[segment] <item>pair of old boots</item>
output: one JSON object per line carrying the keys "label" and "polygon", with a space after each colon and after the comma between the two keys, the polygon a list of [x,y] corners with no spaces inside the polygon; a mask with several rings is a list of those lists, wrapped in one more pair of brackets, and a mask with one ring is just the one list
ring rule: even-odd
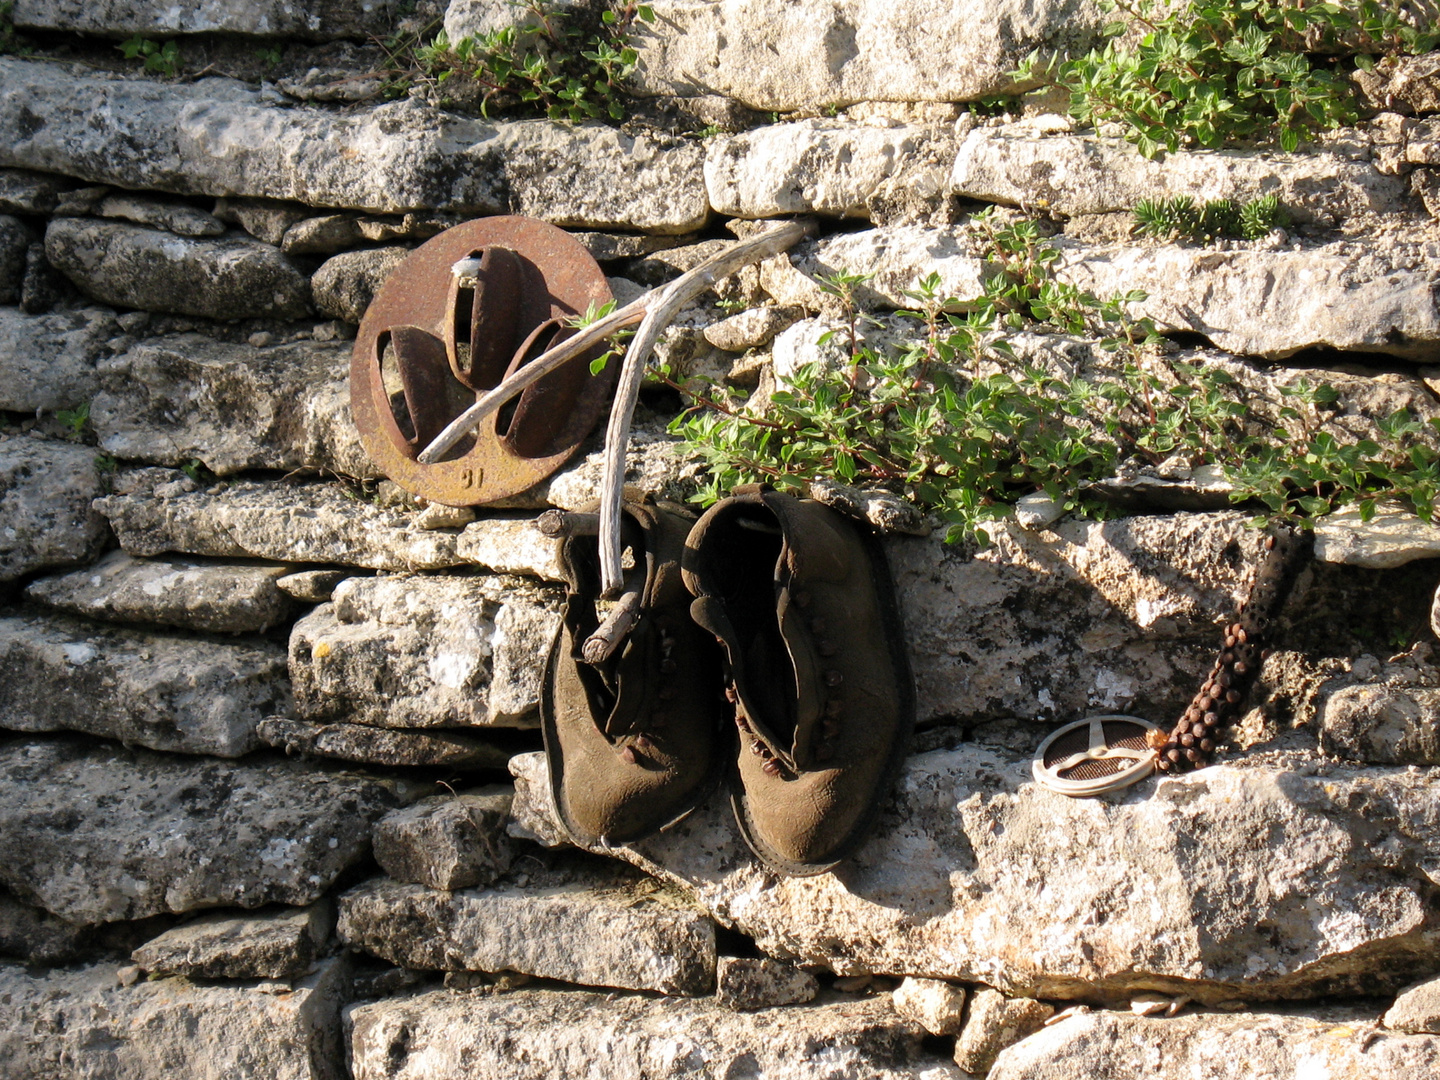
{"label": "pair of old boots", "polygon": [[864,838],[905,756],[914,712],[912,684],[884,557],[872,536],[824,505],[754,485],[715,505],[698,520],[680,506],[652,501],[626,501],[621,541],[633,558],[623,595],[603,621],[596,605],[599,589],[598,543],[594,535],[571,535],[562,548],[569,586],[562,624],[548,658],[541,713],[555,807],[564,829],[581,845],[635,841],[684,816],[729,772],[732,803],[743,838],[760,859],[782,873],[802,875],[827,871],[852,852]]}

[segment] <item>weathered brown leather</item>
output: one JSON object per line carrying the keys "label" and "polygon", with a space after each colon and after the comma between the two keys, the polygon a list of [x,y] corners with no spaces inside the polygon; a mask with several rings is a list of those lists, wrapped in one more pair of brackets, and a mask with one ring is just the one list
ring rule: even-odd
{"label": "weathered brown leather", "polygon": [[712,787],[718,773],[717,748],[724,713],[719,656],[710,636],[691,622],[679,561],[694,515],[674,504],[626,501],[623,537],[644,565],[645,582],[640,618],[611,659],[594,666],[581,657],[581,647],[600,622],[595,603],[599,591],[598,546],[595,536],[567,538],[562,554],[569,586],[562,624],[549,654],[541,697],[541,719],[557,816],[573,840],[583,845],[630,842],[644,837],[687,813]]}
{"label": "weathered brown leather", "polygon": [[885,559],[874,539],[829,507],[751,486],[711,508],[692,529],[683,564],[686,585],[696,597],[690,609],[695,620],[722,641],[728,658],[740,745],[733,776],[732,802],[746,842],[766,864],[789,874],[814,874],[831,868],[862,842],[902,763],[913,724],[913,689]]}

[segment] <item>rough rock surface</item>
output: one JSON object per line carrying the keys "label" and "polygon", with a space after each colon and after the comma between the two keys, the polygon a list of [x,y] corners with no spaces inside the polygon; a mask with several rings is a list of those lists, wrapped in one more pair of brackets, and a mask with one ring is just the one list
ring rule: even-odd
{"label": "rough rock surface", "polygon": [[1363,522],[1357,509],[1344,509],[1328,515],[1318,521],[1315,530],[1315,556],[1324,561],[1378,569],[1391,569],[1416,559],[1440,557],[1440,524],[1426,523],[1409,510],[1398,507],[1381,507],[1370,521]]}
{"label": "rough rock surface", "polygon": [[297,979],[309,972],[319,950],[328,942],[334,923],[333,908],[328,899],[304,908],[282,908],[238,915],[224,911],[206,915],[161,934],[134,951],[131,958],[148,972],[212,979]]}
{"label": "rough rock surface", "polygon": [[102,480],[96,469],[94,449],[71,444],[0,435],[0,583],[43,569],[90,563],[102,550],[110,532],[103,517],[92,507],[92,501],[103,494]]}
{"label": "rough rock surface", "polygon": [[20,901],[0,889],[0,956],[12,957],[28,964],[48,966],[63,964],[82,956],[92,928],[60,919],[42,909]]}
{"label": "rough rock surface", "polygon": [[259,745],[254,729],[264,715],[288,707],[289,695],[283,650],[263,640],[237,643],[100,626],[62,615],[0,617],[0,727],[20,731],[81,731],[159,750],[230,757],[242,756]]}
{"label": "rough rock surface", "polygon": [[[1175,779],[1146,780],[1118,796],[1080,800],[1049,792],[1031,782],[1029,760],[971,744],[912,756],[871,840],[836,874],[777,880],[746,854],[726,805],[715,799],[675,829],[616,853],[686,890],[721,922],[754,937],[765,952],[825,965],[842,974],[877,972],[985,982],[1008,993],[1048,998],[1122,996],[1132,988],[1170,988],[1202,1001],[1304,998],[1354,989],[1380,993],[1436,965],[1440,940],[1427,906],[1440,856],[1435,770],[1329,768],[1303,759],[1292,768],[1254,756]],[[516,826],[529,834],[554,836],[542,755],[517,756]]]}
{"label": "rough rock surface", "polygon": [[809,277],[847,273],[870,275],[855,288],[855,299],[861,307],[894,309],[911,307],[915,301],[904,293],[915,289],[921,276],[932,271],[940,276],[939,294],[962,302],[951,307],[962,310],[983,293],[987,272],[984,261],[971,254],[964,230],[911,226],[891,226],[853,233],[832,235],[810,244],[796,246],[789,261]]}
{"label": "rough rock surface", "polygon": [[1088,1080],[1092,1078],[1145,1076],[1161,1080],[1246,1080],[1262,1076],[1285,1080],[1349,1080],[1360,1077],[1413,1080],[1431,1077],[1440,1066],[1440,1038],[1394,1035],[1378,1030],[1374,1020],[1353,1010],[1329,1009],[1313,1013],[1225,1015],[1207,1014],[1161,1019],[1098,1011],[1075,1016],[1032,1035],[1001,1054],[988,1080]]}
{"label": "rough rock surface", "polygon": [[23,592],[27,599],[86,618],[117,622],[139,622],[213,633],[259,633],[277,624],[290,615],[294,602],[275,584],[288,570],[283,566],[245,563],[213,563],[189,559],[138,560],[118,550],[111,553],[94,566],[32,581]]}
{"label": "rough rock surface", "polygon": [[679,95],[720,94],[755,109],[783,111],[867,101],[964,101],[1013,90],[1010,73],[1030,51],[1083,51],[1095,41],[1103,19],[1096,8],[1082,0],[1048,0],[1044,3],[1020,5],[991,0],[969,7],[961,20],[945,0],[924,0],[899,9],[876,0],[804,0],[795,4],[778,0],[656,0],[654,23],[637,23],[631,37],[641,56],[635,79],[642,92]]}
{"label": "rough rock surface", "polygon": [[933,1035],[959,1035],[962,1031],[966,993],[964,988],[941,980],[911,977],[906,977],[893,992],[892,999],[897,1013],[920,1024]]}
{"label": "rough rock surface", "polygon": [[942,189],[954,144],[939,127],[874,126],[834,120],[808,120],[770,126],[712,142],[708,149],[704,169],[709,200],[715,211],[732,217],[757,218],[810,213],[841,217],[869,217],[867,205],[887,184]]}
{"label": "rough rock surface", "polygon": [[442,569],[473,563],[501,571],[559,580],[554,541],[542,537],[529,518],[488,517],[459,532],[413,529],[418,512],[390,509],[357,500],[345,485],[329,483],[282,485],[243,481],[203,490],[178,472],[147,470],[120,478],[118,492],[99,501],[96,508],[109,519],[124,550],[135,556],[177,552],[222,558],[251,557],[283,562],[335,564],[394,571]]}
{"label": "rough rock surface", "polygon": [[151,1080],[159,1076],[183,1076],[191,1080],[229,1080],[241,1076],[264,1076],[268,1080],[344,1080],[339,1011],[345,1000],[349,966],[343,958],[324,962],[316,972],[281,994],[272,986],[200,986],[181,980],[141,981],[128,987],[119,985],[120,965],[105,963],[32,975],[17,965],[0,965],[0,999],[7,1001],[8,1022],[0,1028],[0,1059],[15,1080],[61,1076],[75,1080]]}
{"label": "rough rock surface", "polygon": [[61,177],[20,169],[0,169],[0,213],[39,215],[47,214],[54,210],[61,194],[76,186],[74,182]]}
{"label": "rough rock surface", "polygon": [[315,305],[318,311],[327,316],[358,324],[379,288],[389,274],[411,252],[402,246],[344,252],[328,259],[310,279]]}
{"label": "rough rock surface", "polygon": [[971,998],[964,1025],[956,1044],[954,1061],[967,1072],[983,1076],[988,1072],[1001,1051],[1039,1030],[1054,1012],[1053,1007],[1035,1000],[1022,998],[1008,999],[996,990],[979,989]]}
{"label": "rough rock surface", "polygon": [[812,975],[784,962],[766,958],[719,957],[716,968],[716,1003],[726,1008],[743,1011],[806,1003],[813,1000],[819,992],[818,980]]}
{"label": "rough rock surface", "polygon": [[240,763],[181,757],[52,739],[0,746],[0,844],[8,854],[0,867],[0,882],[17,896],[74,922],[102,922],[220,906],[258,907],[268,903],[307,905],[324,896],[340,874],[368,855],[371,824],[386,811],[423,793],[409,783],[338,772],[316,772],[286,761],[263,759]]}
{"label": "rough rock surface", "polygon": [[425,731],[392,730],[351,723],[320,724],[275,716],[262,720],[255,730],[261,741],[289,754],[304,754],[359,763],[398,767],[438,767],[452,769],[504,769],[512,751],[490,739],[463,732],[431,730]]}
{"label": "rough rock surface", "polygon": [[347,944],[408,968],[499,972],[508,970],[585,985],[650,991],[683,996],[706,995],[713,989],[716,958],[714,923],[647,878],[607,870],[602,874],[555,886],[533,881],[523,889],[507,885],[447,892],[378,878],[341,895],[338,934]]}
{"label": "rough rock surface", "polygon": [[513,578],[399,575],[373,578],[352,578],[336,588],[333,601],[294,624],[290,642],[290,671],[295,690],[297,717],[312,721],[346,721],[388,728],[419,728],[485,726],[532,726],[539,697],[541,666],[558,623],[559,593]]}
{"label": "rough rock surface", "polygon": [[1440,1034],[1440,978],[1432,978],[1408,987],[1398,995],[1393,1005],[1386,1013],[1383,1019],[1385,1026],[1394,1030],[1412,1034]]}
{"label": "rough rock surface", "polygon": [[693,142],[624,134],[602,125],[577,127],[541,121],[492,124],[450,114],[405,100],[339,117],[318,108],[276,108],[262,94],[232,80],[211,78],[184,84],[70,73],[48,63],[0,57],[0,129],[23,134],[0,145],[0,164],[53,171],[100,182],[186,194],[258,197],[382,212],[433,209],[476,215],[510,212],[546,218],[558,224],[672,233],[691,232],[704,223],[709,211],[699,165],[705,150]]}
{"label": "rough rock surface", "polygon": [[135,225],[77,218],[56,218],[46,230],[45,253],[50,263],[73,281],[89,297],[114,306],[201,316],[221,320],[261,317],[295,319],[310,313],[308,280],[276,249],[248,238],[222,239],[192,239]]}
{"label": "rough rock surface", "polygon": [[30,232],[21,221],[8,215],[0,214],[0,305],[16,304],[22,295],[27,253],[31,243]]}
{"label": "rough rock surface", "polygon": [[506,832],[514,789],[497,785],[453,796],[436,796],[388,814],[375,825],[373,843],[376,860],[388,876],[397,881],[447,891],[492,883],[509,869],[515,848]]}
{"label": "rough rock surface", "polygon": [[1432,358],[1440,332],[1440,308],[1433,290],[1440,254],[1398,245],[1383,247],[1362,241],[1343,241],[1302,251],[1222,250],[1173,246],[1093,248],[1064,245],[1056,276],[1101,298],[1143,289],[1149,298],[1133,306],[1133,314],[1150,316],[1161,330],[1204,334],[1217,347],[1236,354],[1279,360],[1314,346],[1385,354],[1410,359]]}
{"label": "rough rock surface", "polygon": [[186,237],[206,237],[223,235],[226,230],[225,224],[213,215],[183,203],[161,200],[130,194],[107,195],[94,210],[97,216],[124,220],[153,227]]}
{"label": "rough rock surface", "polygon": [[306,342],[261,348],[217,341],[198,334],[182,334],[146,342],[100,365],[102,389],[92,405],[91,419],[103,450],[125,460],[177,466],[196,459],[221,477],[249,469],[288,470],[313,466],[350,476],[374,476],[374,468],[361,445],[349,410],[349,344]]}
{"label": "rough rock surface", "polygon": [[1247,151],[1176,152],[1148,161],[1132,145],[1120,139],[1068,135],[1043,137],[1009,134],[1003,129],[979,128],[966,135],[955,158],[950,185],[958,196],[1011,205],[1036,206],[1067,216],[1131,211],[1142,200],[1188,195],[1197,203],[1228,198],[1238,204],[1274,193],[1296,221],[1341,221],[1352,216],[1397,210],[1407,188],[1403,177],[1382,175],[1372,164],[1331,153],[1278,154]]}
{"label": "rough rock surface", "polygon": [[83,308],[42,315],[28,315],[14,308],[0,307],[0,410],[29,413],[69,409],[89,400],[98,388],[97,362],[111,354],[111,340],[120,333],[112,311],[100,308]]}
{"label": "rough rock surface", "polygon": [[1433,765],[1440,764],[1440,688],[1358,685],[1345,687],[1328,696],[1322,695],[1317,716],[1322,747],[1329,752],[1350,760],[1375,763]]}
{"label": "rough rock surface", "polygon": [[547,990],[524,990],[484,997],[446,991],[359,1005],[347,1010],[354,1080],[531,1080],[585,1072],[602,1080],[628,1080],[664,1076],[764,1077],[768,1080],[961,1080],[955,1068],[926,1059],[919,1026],[898,1019],[883,998],[740,1014],[705,1001]]}
{"label": "rough rock surface", "polygon": [[17,0],[12,15],[16,26],[32,29],[66,31],[124,37],[135,35],[170,37],[177,34],[226,33],[275,38],[296,38],[317,40],[382,34],[391,31],[396,5],[388,1],[356,4],[328,2],[299,4],[286,0],[248,0],[242,4],[227,0],[209,0],[181,5],[147,2],[115,2],[98,5],[78,3],[73,0]]}

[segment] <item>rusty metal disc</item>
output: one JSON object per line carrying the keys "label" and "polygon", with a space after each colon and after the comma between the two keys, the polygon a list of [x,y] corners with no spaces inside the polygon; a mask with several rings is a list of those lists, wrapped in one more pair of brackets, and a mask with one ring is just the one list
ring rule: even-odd
{"label": "rusty metal disc", "polygon": [[[441,429],[505,377],[571,332],[564,321],[612,299],[603,271],[582,245],[557,227],[530,218],[504,216],[476,220],[452,228],[420,246],[389,275],[365,313],[352,354],[350,382],[352,412],[365,449],[385,475],[405,489],[432,502],[456,506],[478,506],[517,494],[547,478],[570,458],[595,425],[611,396],[619,365],[611,363],[597,376],[588,367],[601,348],[579,356],[531,386],[433,465],[422,465],[415,459]],[[474,258],[485,270],[468,286],[451,271],[455,262]]]}

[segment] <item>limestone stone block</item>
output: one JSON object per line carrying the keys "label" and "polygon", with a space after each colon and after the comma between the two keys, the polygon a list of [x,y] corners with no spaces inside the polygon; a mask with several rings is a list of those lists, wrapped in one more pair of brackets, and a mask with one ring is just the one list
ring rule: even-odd
{"label": "limestone stone block", "polygon": [[1393,568],[1418,559],[1440,557],[1440,524],[1424,522],[1409,509],[1396,506],[1381,506],[1369,522],[1362,521],[1358,509],[1346,508],[1325,516],[1318,521],[1315,530],[1315,556],[1322,561],[1379,569]]}
{"label": "limestone stone block", "polygon": [[61,193],[75,186],[75,182],[62,177],[21,169],[0,169],[0,213],[11,214],[47,215],[53,211]]}
{"label": "limestone stone block", "polygon": [[327,898],[304,908],[279,908],[241,914],[223,911],[205,915],[167,931],[133,951],[131,958],[147,972],[211,979],[299,979],[309,971],[319,951],[328,943],[334,924],[333,906]]}
{"label": "limestone stone block", "polygon": [[1346,759],[1371,763],[1440,765],[1440,688],[1357,684],[1321,697],[1317,716],[1323,749]]}
{"label": "limestone stone block", "polygon": [[1440,1065],[1440,1039],[1430,1036],[1396,1035],[1379,1030],[1372,1016],[1352,1009],[1330,1008],[1276,1014],[1260,1012],[1231,1015],[1210,1013],[1161,1019],[1140,1017],[1121,1012],[1097,1011],[1077,1015],[1037,1032],[1000,1054],[988,1080],[1090,1080],[1097,1077],[1147,1076],[1160,1080],[1244,1080],[1261,1076],[1300,1080],[1348,1080],[1352,1077],[1383,1077],[1387,1080],[1419,1080],[1433,1076]]}
{"label": "limestone stone block", "polygon": [[956,1044],[954,1061],[965,1071],[983,1076],[988,1072],[1000,1052],[1042,1028],[1045,1022],[1054,1012],[1053,1007],[1035,1000],[1022,998],[1008,999],[998,991],[989,988],[979,990],[971,996],[968,1013]]}
{"label": "limestone stone block", "polygon": [[1070,135],[1038,136],[983,126],[968,133],[958,149],[951,176],[952,191],[962,197],[1010,205],[1037,206],[1068,216],[1132,211],[1138,202],[1187,195],[1198,204],[1225,198],[1239,205],[1265,195],[1276,195],[1295,221],[1335,222],[1359,215],[1375,215],[1399,210],[1407,186],[1403,177],[1382,175],[1372,163],[1325,150],[1291,154],[1237,150],[1175,152],[1148,161],[1133,145],[1121,139]]}
{"label": "limestone stone block", "polygon": [[264,347],[218,341],[199,334],[180,334],[147,341],[99,365],[101,389],[91,408],[91,421],[104,451],[126,460],[177,466],[196,459],[220,476],[250,469],[288,470],[313,466],[352,476],[373,475],[375,470],[361,444],[348,406],[349,344],[308,341]]}
{"label": "limestone stone block", "polygon": [[716,1003],[726,1008],[742,1011],[801,1004],[814,1000],[819,990],[818,981],[813,975],[781,961],[767,958],[719,957],[716,968]]}
{"label": "limestone stone block", "polygon": [[529,989],[487,996],[442,991],[354,1006],[349,1011],[351,1064],[355,1080],[531,1080],[583,1071],[599,1080],[638,1080],[642,1077],[684,1075],[763,1076],[768,1080],[819,1080],[858,1077],[877,1080],[964,1080],[954,1066],[927,1056],[919,1027],[897,1018],[884,998],[737,1014],[705,1000]]}
{"label": "limestone stone block", "polygon": [[120,965],[109,963],[32,973],[17,965],[0,965],[0,994],[6,1001],[9,1020],[0,1030],[0,1056],[14,1080],[62,1076],[79,1080],[147,1080],[159,1076],[184,1076],[193,1080],[229,1080],[241,1076],[263,1076],[270,1080],[345,1080],[339,1011],[346,999],[349,964],[342,958],[324,961],[316,971],[282,993],[273,985],[198,985],[182,980],[139,981],[127,987],[119,984]]}
{"label": "limestone stone block", "polygon": [[72,72],[46,62],[0,57],[0,130],[25,133],[0,145],[0,167],[43,169],[132,189],[293,201],[313,206],[391,213],[428,209],[471,215],[521,213],[568,226],[677,234],[699,229],[709,215],[701,166],[704,149],[693,141],[649,134],[627,134],[603,125],[574,126],[546,121],[492,123],[447,113],[408,99],[342,114],[311,107],[285,108],[237,81],[212,78],[185,84]]}
{"label": "limestone stone block", "polygon": [[330,317],[359,324],[375,294],[394,268],[409,254],[409,249],[402,247],[387,247],[340,253],[326,260],[310,280],[317,310]]}
{"label": "limestone stone block", "polygon": [[208,0],[179,6],[147,0],[134,0],[97,7],[60,0],[18,0],[13,10],[15,25],[30,29],[78,32],[113,37],[215,33],[321,41],[391,32],[396,15],[394,3],[337,4],[333,3],[298,5],[282,0],[237,3],[232,0]]}
{"label": "limestone stone block", "polygon": [[915,301],[904,293],[915,290],[921,277],[933,272],[940,276],[939,296],[959,301],[949,306],[954,310],[966,310],[983,292],[988,272],[983,260],[972,254],[965,230],[916,226],[887,226],[853,233],[842,233],[799,245],[790,253],[790,263],[810,278],[844,272],[869,276],[855,290],[856,303],[867,309],[895,309],[912,307]]}
{"label": "limestone stone block", "polygon": [[193,239],[129,224],[78,218],[55,218],[46,230],[45,252],[48,261],[91,298],[115,306],[228,320],[261,317],[296,319],[310,312],[308,280],[274,248],[249,239]]}
{"label": "limestone stone block", "polygon": [[1379,243],[1361,239],[1329,243],[1301,251],[1221,250],[1179,246],[1087,248],[1062,242],[1056,277],[1102,298],[1138,289],[1149,295],[1131,311],[1152,318],[1160,330],[1198,333],[1232,354],[1280,360],[1312,347],[1378,353],[1414,360],[1430,359],[1440,335],[1440,308],[1433,291],[1433,279],[1440,266],[1440,256],[1416,245]]}
{"label": "limestone stone block", "polygon": [[711,207],[729,217],[758,218],[810,213],[844,218],[869,217],[868,203],[888,185],[924,186],[928,178],[936,190],[944,190],[955,147],[945,127],[867,125],[838,120],[806,120],[769,126],[710,142],[703,167]]}
{"label": "limestone stone block", "polygon": [[214,563],[182,558],[140,560],[116,550],[91,567],[38,579],[28,585],[23,594],[29,600],[85,618],[124,623],[146,623],[213,633],[260,633],[288,617],[294,602],[275,584],[287,571],[286,566],[245,563]]}
{"label": "limestone stone block", "polygon": [[133,556],[151,556],[173,551],[221,558],[252,557],[280,562],[330,564],[396,571],[452,568],[491,559],[499,571],[559,580],[554,541],[542,536],[529,517],[493,516],[473,523],[460,532],[413,529],[419,509],[392,509],[357,500],[343,484],[328,483],[283,485],[240,480],[218,488],[203,490],[176,471],[136,470],[121,477],[116,486],[128,489],[97,501],[97,510],[110,520],[122,547]]}
{"label": "limestone stone block", "polygon": [[317,901],[347,869],[369,856],[371,824],[391,808],[428,793],[412,783],[341,772],[318,772],[301,764],[265,757],[240,763],[207,758],[190,758],[72,740],[13,741],[0,748],[0,842],[8,856],[0,865],[0,882],[19,898],[73,922],[105,922],[222,906],[254,908],[273,903],[303,906]]}
{"label": "limestone stone block", "polygon": [[100,385],[95,365],[112,353],[111,340],[120,334],[112,310],[88,307],[32,316],[14,308],[0,307],[0,410],[30,413],[71,409],[90,400]]}
{"label": "limestone stone block", "polygon": [[384,729],[353,723],[321,724],[275,716],[261,720],[255,731],[262,742],[291,754],[300,754],[389,767],[439,767],[453,769],[503,769],[513,751],[492,739],[462,732],[437,730],[421,731]]}
{"label": "limestone stone block", "polygon": [[284,252],[291,255],[312,254],[330,255],[361,243],[363,238],[356,215],[345,213],[310,217],[296,222],[286,230],[281,246]]}
{"label": "limestone stone block", "polygon": [[762,348],[770,343],[776,335],[785,330],[803,315],[802,309],[794,307],[766,306],[743,311],[705,327],[703,333],[706,340],[715,347],[732,352],[742,352],[754,348]]}
{"label": "limestone stone block", "polygon": [[966,993],[964,988],[941,980],[916,977],[904,978],[892,994],[893,1004],[898,1014],[918,1023],[933,1035],[952,1036],[961,1034],[963,1024]]}
{"label": "limestone stone block", "polygon": [[13,580],[39,570],[89,563],[100,554],[110,533],[105,520],[92,506],[93,500],[103,494],[102,480],[95,466],[94,449],[68,443],[0,435],[0,582]]}
{"label": "limestone stone block", "polygon": [[1440,978],[1432,978],[1417,983],[1404,989],[1397,997],[1393,1005],[1384,1015],[1383,1022],[1390,1029],[1410,1034],[1440,1034]]}
{"label": "limestone stone block", "polygon": [[534,726],[544,659],[558,623],[559,592],[505,576],[393,576],[350,579],[337,587],[332,604],[322,606],[295,624],[290,639],[290,666],[298,718],[318,722],[345,721],[386,728],[451,728],[481,726]]}
{"label": "limestone stone block", "polygon": [[506,832],[513,795],[512,787],[496,785],[453,796],[435,796],[388,814],[376,824],[373,841],[376,860],[389,877],[399,882],[423,885],[434,889],[451,890],[489,884],[509,870],[514,848]]}
{"label": "limestone stone block", "polygon": [[525,887],[506,884],[447,892],[379,878],[341,895],[338,933],[344,943],[405,967],[459,971],[513,971],[585,985],[651,991],[691,997],[710,993],[714,985],[716,954],[714,922],[642,876],[606,871],[557,885],[536,881]]}
{"label": "limestone stone block", "polygon": [[58,918],[40,908],[26,904],[0,889],[0,955],[17,959],[27,964],[49,966],[71,962],[83,955],[89,942],[90,926],[78,925]]}
{"label": "limestone stone block", "polygon": [[214,214],[220,220],[238,225],[252,236],[263,242],[277,247],[281,246],[286,232],[291,226],[311,216],[313,211],[306,207],[274,200],[256,199],[236,199],[223,197],[216,200]]}
{"label": "limestone stone block", "polygon": [[0,618],[0,725],[14,731],[79,731],[166,751],[232,757],[244,755],[259,745],[254,729],[264,715],[288,706],[289,694],[283,650],[264,641],[228,642],[101,626],[61,615],[16,615]]}
{"label": "limestone stone block", "polygon": [[1011,72],[1031,50],[1083,53],[1097,38],[1105,19],[1094,5],[1074,0],[1055,0],[1020,6],[989,0],[967,7],[963,19],[943,0],[923,0],[900,9],[872,0],[786,3],[781,0],[657,0],[654,23],[636,23],[631,37],[641,56],[635,79],[643,93],[684,95],[715,94],[733,98],[754,109],[785,111],[871,101],[966,101],[1015,89]]}
{"label": "limestone stone block", "polygon": [[[1147,779],[1114,799],[1073,799],[1042,789],[1030,777],[1030,756],[969,743],[910,757],[871,839],[833,875],[777,880],[746,853],[727,801],[718,797],[691,814],[682,835],[663,834],[612,852],[671,884],[769,951],[848,974],[912,974],[993,985],[1008,995],[1056,1000],[1126,994],[1136,986],[1182,994],[1204,1003],[1298,999],[1352,992],[1389,992],[1435,969],[1440,951],[1426,905],[1440,852],[1434,769],[1334,768],[1317,755],[1289,765],[1244,757],[1177,778]],[[554,829],[542,754],[512,758],[517,780],[512,832],[541,837]]]}
{"label": "limestone stone block", "polygon": [[335,569],[318,569],[314,570],[302,570],[286,574],[275,581],[279,589],[299,601],[307,603],[321,603],[329,600],[333,594],[334,588],[349,575],[346,571]]}
{"label": "limestone stone block", "polygon": [[191,238],[219,236],[226,232],[224,223],[211,214],[184,203],[161,200],[129,193],[107,195],[98,205],[95,212],[99,217],[125,220]]}

